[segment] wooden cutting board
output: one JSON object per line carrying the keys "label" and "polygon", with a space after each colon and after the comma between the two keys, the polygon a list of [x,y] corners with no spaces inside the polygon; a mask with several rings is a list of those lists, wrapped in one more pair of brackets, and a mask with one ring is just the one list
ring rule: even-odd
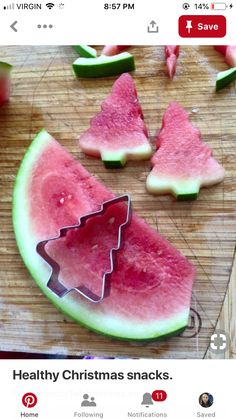
{"label": "wooden cutting board", "polygon": [[[214,149],[214,156],[225,166],[226,174],[224,182],[209,189],[202,190],[197,202],[175,202],[170,196],[156,197],[149,195],[145,189],[145,180],[149,170],[149,162],[131,162],[121,171],[106,170],[100,160],[85,157],[75,142],[76,137],[88,127],[90,118],[99,110],[100,103],[110,91],[114,78],[91,80],[76,80],[72,74],[71,65],[77,54],[69,47],[0,47],[0,60],[14,64],[12,97],[10,103],[0,109],[0,342],[0,350],[37,352],[78,356],[86,354],[129,357],[192,358],[213,357],[208,351],[210,337],[216,326],[224,329],[231,334],[232,341],[226,356],[235,356],[235,267],[232,271],[236,236],[236,180],[235,176],[236,160],[235,146],[236,136],[236,96],[234,84],[216,94],[214,88],[217,72],[226,69],[222,56],[211,47],[183,47],[178,61],[177,75],[172,82],[166,76],[162,47],[137,47],[132,49],[136,62],[137,69],[134,75],[145,117],[153,143],[156,130],[160,128],[163,112],[171,100],[178,100],[191,114],[191,120],[202,131],[203,139]],[[197,280],[194,286],[189,326],[183,336],[173,338],[166,341],[143,344],[129,343],[110,339],[89,331],[64,316],[41,293],[24,266],[15,244],[11,218],[11,206],[13,183],[21,160],[33,137],[43,126],[53,135],[90,171],[117,194],[128,191],[132,194],[134,209],[151,225],[163,234],[197,266]]]}

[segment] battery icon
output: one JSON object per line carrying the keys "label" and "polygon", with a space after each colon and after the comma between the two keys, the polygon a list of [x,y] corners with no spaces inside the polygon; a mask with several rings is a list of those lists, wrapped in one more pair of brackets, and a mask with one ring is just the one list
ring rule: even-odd
{"label": "battery icon", "polygon": [[214,10],[218,11],[221,10],[226,10],[227,6],[226,3],[220,2],[215,2],[211,4],[211,9]]}

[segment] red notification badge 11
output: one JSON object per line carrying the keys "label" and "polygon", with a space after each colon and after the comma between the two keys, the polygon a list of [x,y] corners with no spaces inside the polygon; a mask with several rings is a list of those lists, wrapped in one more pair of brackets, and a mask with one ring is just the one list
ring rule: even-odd
{"label": "red notification badge 11", "polygon": [[225,16],[221,15],[215,15],[217,16],[209,15],[182,15],[179,19],[179,35],[184,38],[223,38],[226,34],[226,20]]}
{"label": "red notification badge 11", "polygon": [[160,402],[165,401],[167,397],[167,393],[163,390],[157,390],[153,391],[152,395],[152,399],[156,402]]}

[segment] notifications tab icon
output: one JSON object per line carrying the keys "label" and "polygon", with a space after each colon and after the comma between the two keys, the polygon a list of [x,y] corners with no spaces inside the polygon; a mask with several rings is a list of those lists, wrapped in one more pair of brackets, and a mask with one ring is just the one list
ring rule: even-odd
{"label": "notifications tab icon", "polygon": [[214,16],[212,15],[182,15],[179,19],[179,35],[184,38],[223,38],[226,34],[226,20],[225,16],[221,15]]}

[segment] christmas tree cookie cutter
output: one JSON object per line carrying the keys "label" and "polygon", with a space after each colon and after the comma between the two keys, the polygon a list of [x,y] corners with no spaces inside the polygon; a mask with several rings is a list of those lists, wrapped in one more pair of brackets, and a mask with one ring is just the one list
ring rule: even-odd
{"label": "christmas tree cookie cutter", "polygon": [[[124,194],[102,203],[100,210],[86,214],[80,218],[78,224],[61,228],[58,236],[39,242],[36,247],[37,252],[51,268],[51,274],[46,286],[56,295],[61,298],[63,297],[72,291],[76,291],[86,299],[93,303],[98,303],[110,295],[111,283],[111,277],[115,267],[115,255],[121,248],[123,244],[123,230],[130,224],[132,212],[131,202],[131,198],[129,194]],[[105,214],[107,208],[124,201],[127,205],[126,221],[119,226],[117,243],[116,247],[111,248],[109,256],[110,258],[110,269],[104,273],[102,279],[101,294],[100,296],[94,293],[83,284],[77,287],[67,288],[60,282],[59,278],[60,270],[60,266],[54,259],[50,257],[46,250],[46,246],[49,242],[54,241],[66,236],[69,231],[84,227],[87,220],[96,216]]]}

